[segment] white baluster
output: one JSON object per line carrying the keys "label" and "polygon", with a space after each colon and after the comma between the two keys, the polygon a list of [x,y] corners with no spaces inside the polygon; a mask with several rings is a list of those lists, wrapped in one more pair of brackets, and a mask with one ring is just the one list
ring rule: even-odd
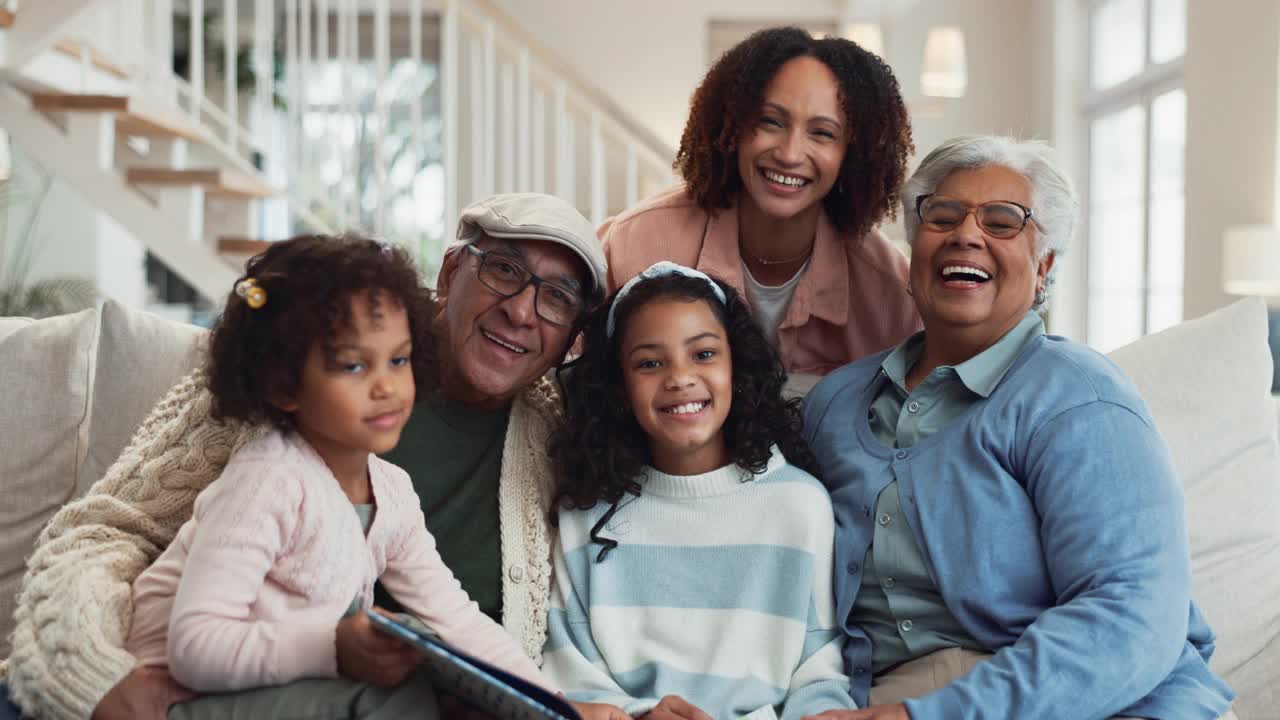
{"label": "white baluster", "polygon": [[350,86],[347,59],[349,36],[347,28],[346,0],[336,0],[335,13],[335,26],[336,30],[335,43],[335,59],[341,90],[341,96],[335,109],[337,130],[334,140],[336,158],[342,171],[341,176],[334,193],[336,197],[338,222],[344,231],[349,225],[347,196],[348,174],[347,155],[342,148],[342,144],[345,140],[349,118],[346,114],[347,98],[350,91]]}
{"label": "white baluster", "polygon": [[273,113],[273,56],[272,49],[273,27],[273,0],[255,0],[254,33],[254,42],[253,51],[255,74],[255,87],[258,121],[256,141],[264,154],[263,169],[267,167],[266,159],[271,143],[271,120]]}
{"label": "white baluster", "polygon": [[471,192],[466,201],[468,203],[480,200],[488,195],[485,183],[485,123],[481,120],[486,114],[484,103],[486,95],[484,91],[483,47],[473,38],[469,44],[469,82],[468,86],[470,153],[470,165],[468,172],[471,182]]}
{"label": "white baluster", "polygon": [[625,191],[624,196],[625,208],[635,207],[639,201],[639,161],[637,151],[633,140],[629,137],[625,145]]}
{"label": "white baluster", "polygon": [[[361,147],[356,141],[362,133],[357,131],[357,125],[363,131],[364,117],[362,107],[356,104],[355,91],[346,94],[346,115],[352,131],[350,147],[348,154],[348,166],[352,170],[348,174],[350,211],[352,222],[362,230],[366,228],[363,207],[361,178],[357,176],[360,166]],[[346,0],[348,43],[348,57],[344,65],[346,72],[350,73],[361,64],[360,55],[360,16],[358,0]]]}
{"label": "white baluster", "polygon": [[556,172],[555,194],[569,202],[576,204],[575,190],[574,141],[573,118],[569,115],[567,99],[567,86],[564,78],[557,78],[554,88],[554,107],[556,126]]}
{"label": "white baluster", "polygon": [[287,155],[287,172],[291,178],[299,176],[301,170],[299,154],[302,132],[299,102],[300,94],[298,87],[301,81],[298,60],[298,0],[285,0],[285,50],[286,68],[285,75],[287,111],[287,146],[285,151]]}
{"label": "white baluster", "polygon": [[229,120],[227,131],[227,143],[233,152],[238,152],[239,113],[238,106],[237,73],[237,55],[239,40],[237,12],[237,2],[227,0],[223,5],[224,83],[224,109]]}
{"label": "white baluster", "polygon": [[514,69],[510,63],[504,63],[500,66],[499,81],[501,103],[495,114],[500,118],[500,133],[498,139],[498,159],[499,177],[498,192],[515,192],[516,138],[516,130],[517,118],[515,110],[516,103],[514,75]]}
{"label": "white baluster", "polygon": [[298,21],[299,27],[299,37],[298,128],[298,160],[301,171],[305,176],[314,177],[314,152],[312,143],[308,141],[305,131],[305,120],[309,106],[309,91],[312,80],[312,41],[313,33],[311,0],[300,0]]}
{"label": "white baluster", "polygon": [[190,105],[189,110],[194,122],[200,125],[202,118],[202,108],[205,97],[205,87],[204,0],[189,0],[190,15],[189,28],[189,77],[191,86]]}
{"label": "white baluster", "polygon": [[[410,102],[410,119],[413,136],[412,144],[415,169],[415,176],[425,162],[425,145],[423,115],[423,92],[415,92]],[[423,71],[422,41],[423,7],[423,0],[411,0],[409,11],[410,33],[410,55],[416,75]]]}
{"label": "white baluster", "polygon": [[156,42],[157,81],[155,92],[165,105],[170,105],[176,102],[176,85],[172,68],[173,64],[173,7],[172,0],[154,0],[153,9],[156,21]]}
{"label": "white baluster", "polygon": [[522,45],[518,53],[516,83],[516,104],[513,120],[516,130],[516,191],[531,191],[531,134],[532,130],[530,94],[531,90],[531,54],[528,47]]}
{"label": "white baluster", "polygon": [[495,193],[496,181],[496,131],[497,99],[496,76],[496,40],[493,18],[485,18],[483,25],[483,75],[484,111],[481,117],[484,140],[484,163],[482,167],[483,188],[482,197],[487,197]]}
{"label": "white baluster", "polygon": [[377,122],[375,137],[374,153],[377,200],[374,216],[374,233],[380,237],[385,236],[388,192],[388,172],[385,145],[389,115],[387,92],[387,79],[390,71],[389,40],[390,13],[388,0],[377,0],[375,7],[375,55],[376,67],[374,96]]}
{"label": "white baluster", "polygon": [[607,178],[605,160],[605,146],[600,112],[593,108],[590,118],[590,181],[591,185],[590,202],[591,221],[595,225],[599,225],[605,218],[607,214]]}
{"label": "white baluster", "polygon": [[459,170],[458,166],[459,156],[458,130],[459,126],[459,22],[457,0],[444,0],[441,33],[440,61],[441,65],[442,91],[441,109],[443,114],[442,121],[444,177],[444,235],[446,239],[452,236],[460,209],[458,196]]}
{"label": "white baluster", "polygon": [[544,93],[537,89],[531,89],[532,118],[530,123],[532,135],[532,163],[531,172],[532,176],[529,188],[532,192],[545,193],[547,184],[546,145],[546,106]]}

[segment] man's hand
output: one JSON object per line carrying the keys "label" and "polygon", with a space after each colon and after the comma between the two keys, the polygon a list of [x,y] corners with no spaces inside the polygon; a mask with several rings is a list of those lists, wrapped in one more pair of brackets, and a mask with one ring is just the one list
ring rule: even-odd
{"label": "man's hand", "polygon": [[657,706],[641,717],[640,720],[713,720],[709,715],[677,695],[667,695],[660,700]]}
{"label": "man's hand", "polygon": [[880,705],[858,710],[833,710],[806,717],[801,720],[910,720],[910,716],[904,704],[894,704]]}
{"label": "man's hand", "polygon": [[164,668],[136,668],[105,695],[94,710],[90,720],[165,720],[171,705],[194,698],[195,693],[178,684]]}
{"label": "man's hand", "polygon": [[599,703],[571,703],[573,707],[584,720],[633,720],[630,715],[614,705]]}
{"label": "man's hand", "polygon": [[[336,646],[337,668],[340,675],[349,679],[391,689],[403,682],[422,660],[419,652],[409,644],[378,630],[362,611],[341,620],[338,624],[335,642]],[[375,611],[389,617],[394,617],[385,610],[375,607]]]}

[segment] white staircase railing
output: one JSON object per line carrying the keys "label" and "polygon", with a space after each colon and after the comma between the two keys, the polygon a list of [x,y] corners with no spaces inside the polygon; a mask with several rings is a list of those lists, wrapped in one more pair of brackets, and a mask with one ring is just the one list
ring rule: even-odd
{"label": "white staircase railing", "polygon": [[[260,172],[270,184],[287,188],[286,198],[259,201],[261,234],[272,240],[306,227],[364,230],[415,247],[430,273],[463,205],[498,191],[542,191],[564,196],[596,223],[670,183],[672,152],[487,0],[254,0],[248,3],[222,0],[24,0],[10,34],[18,35],[26,15],[47,15],[50,5],[72,8],[58,34],[78,48],[82,67],[104,56],[121,68],[129,94],[176,109],[204,131],[208,150],[243,172]],[[10,75],[20,69],[0,59]]]}

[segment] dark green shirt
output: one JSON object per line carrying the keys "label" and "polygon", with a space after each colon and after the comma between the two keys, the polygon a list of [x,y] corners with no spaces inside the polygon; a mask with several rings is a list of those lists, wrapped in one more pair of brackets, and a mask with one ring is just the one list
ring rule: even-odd
{"label": "dark green shirt", "polygon": [[[382,457],[409,473],[441,557],[483,612],[500,622],[502,609],[501,558],[498,494],[503,446],[511,409],[477,412],[435,396],[417,403],[396,448]],[[397,611],[402,609],[381,591],[376,602]]]}

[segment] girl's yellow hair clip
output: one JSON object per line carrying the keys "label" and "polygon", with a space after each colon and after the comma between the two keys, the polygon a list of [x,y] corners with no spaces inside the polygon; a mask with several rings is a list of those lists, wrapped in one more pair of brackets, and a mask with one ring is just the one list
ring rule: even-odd
{"label": "girl's yellow hair clip", "polygon": [[251,309],[258,309],[265,305],[267,301],[267,293],[264,288],[260,287],[254,278],[245,278],[235,284],[235,292],[239,297],[243,298]]}

